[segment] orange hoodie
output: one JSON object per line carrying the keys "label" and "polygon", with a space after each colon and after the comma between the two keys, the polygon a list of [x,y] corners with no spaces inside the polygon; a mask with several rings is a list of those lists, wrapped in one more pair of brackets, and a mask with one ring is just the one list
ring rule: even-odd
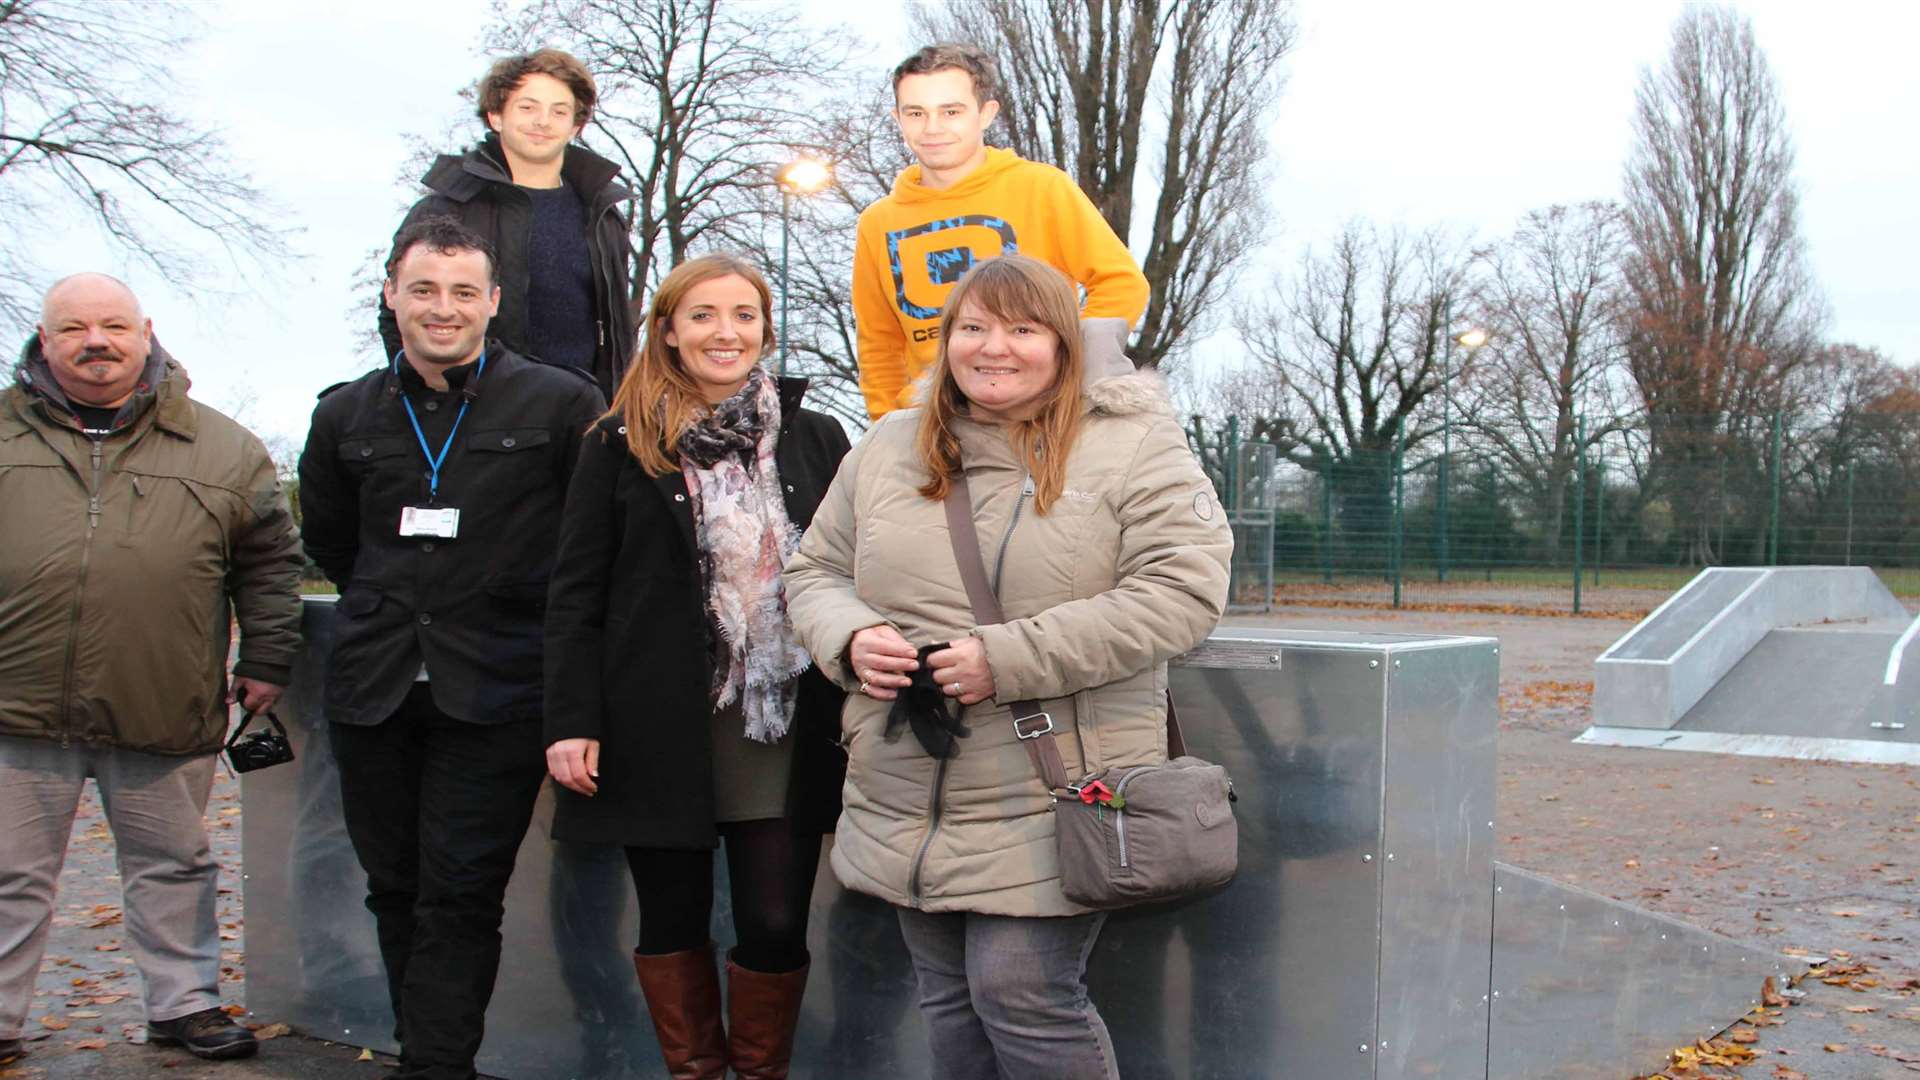
{"label": "orange hoodie", "polygon": [[1024,160],[1005,148],[989,148],[985,163],[949,188],[936,190],[922,186],[920,165],[909,166],[897,176],[891,194],[870,205],[859,218],[853,280],[853,305],[858,336],[860,383],[872,418],[910,403],[912,383],[935,361],[940,311],[953,285],[975,261],[1015,251],[1053,265],[1086,289],[1083,318],[1122,318],[1131,327],[1145,310],[1151,290],[1129,251],[1070,177],[1054,167]]}

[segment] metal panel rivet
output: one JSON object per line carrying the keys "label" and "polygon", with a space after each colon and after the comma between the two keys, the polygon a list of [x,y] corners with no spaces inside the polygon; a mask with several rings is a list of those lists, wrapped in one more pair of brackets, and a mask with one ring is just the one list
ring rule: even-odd
{"label": "metal panel rivet", "polygon": [[1503,886],[1498,886],[1497,884],[1496,889],[1496,893],[1498,894],[1503,892]]}
{"label": "metal panel rivet", "polygon": [[1393,666],[1397,668],[1401,666],[1401,661],[1395,658]]}
{"label": "metal panel rivet", "polygon": [[1365,1053],[1369,1052],[1369,1044],[1363,1043],[1359,1045],[1358,1049],[1360,1053]]}
{"label": "metal panel rivet", "polygon": [[1373,862],[1373,854],[1367,853],[1362,855],[1362,861],[1368,863]]}
{"label": "metal panel rivet", "polygon": [[[1393,861],[1395,857],[1394,853],[1388,853],[1386,857],[1388,861]],[[1384,1046],[1384,1043],[1381,1044]]]}
{"label": "metal panel rivet", "polygon": [[1281,663],[1281,654],[1276,653],[1270,655],[1268,659],[1270,663],[1277,664]]}
{"label": "metal panel rivet", "polygon": [[1379,666],[1379,662],[1376,658],[1376,660],[1369,660],[1369,668],[1376,668]]}
{"label": "metal panel rivet", "polygon": [[1562,903],[1559,907],[1559,911],[1566,911],[1566,905]]}
{"label": "metal panel rivet", "polygon": [[1500,992],[1496,989],[1492,994],[1493,999],[1498,999],[1500,996]]}

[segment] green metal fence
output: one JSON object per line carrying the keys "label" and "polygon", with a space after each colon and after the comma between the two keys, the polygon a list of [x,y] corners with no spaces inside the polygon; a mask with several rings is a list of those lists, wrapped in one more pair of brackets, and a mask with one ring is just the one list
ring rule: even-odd
{"label": "green metal fence", "polygon": [[[1873,566],[1897,593],[1920,596],[1920,413],[1866,413],[1814,420],[1786,414],[1641,418],[1628,422],[1570,418],[1556,436],[1466,420],[1415,442],[1389,437],[1382,445],[1332,454],[1243,442],[1235,418],[1215,427],[1196,419],[1189,435],[1230,513],[1259,515],[1271,547],[1236,554],[1235,601],[1243,606],[1257,602],[1260,565],[1282,591],[1318,585],[1369,591],[1397,607],[1409,597],[1475,595],[1496,602],[1503,591],[1579,612],[1591,607],[1595,588],[1672,590],[1704,566],[1810,564]],[[1273,455],[1254,477],[1244,463]]]}

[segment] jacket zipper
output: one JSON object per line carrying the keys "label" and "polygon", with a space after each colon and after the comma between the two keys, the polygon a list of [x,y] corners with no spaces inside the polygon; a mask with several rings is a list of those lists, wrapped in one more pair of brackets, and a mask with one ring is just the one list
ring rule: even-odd
{"label": "jacket zipper", "polygon": [[996,557],[993,575],[992,587],[997,595],[1000,586],[1004,565],[1012,534],[1019,522],[1025,501],[1035,493],[1035,485],[1031,475],[1025,475],[1023,479],[1022,489],[1017,499],[1007,528],[1000,543]]}
{"label": "jacket zipper", "polygon": [[[917,908],[922,897],[921,892],[922,875],[926,857],[943,816],[943,802],[944,784],[950,759],[943,758],[938,761],[932,786],[928,829],[915,855],[908,886],[909,897]],[[1001,571],[1014,528],[1018,523],[1025,500],[1034,493],[1034,484],[1031,476],[1026,476],[1009,524],[1002,539],[996,559],[993,586],[997,590]]]}
{"label": "jacket zipper", "polygon": [[920,906],[921,896],[922,873],[926,857],[943,816],[943,802],[944,786],[950,758],[942,758],[937,761],[936,770],[931,789],[931,798],[928,828],[921,844],[916,852],[909,882],[909,898],[916,908]]}
{"label": "jacket zipper", "polygon": [[90,562],[90,552],[101,514],[99,492],[102,452],[100,440],[91,439],[91,479],[89,491],[88,528],[83,542],[73,601],[70,611],[67,642],[63,662],[61,721],[61,745],[63,749],[70,747],[74,666],[82,599]]}

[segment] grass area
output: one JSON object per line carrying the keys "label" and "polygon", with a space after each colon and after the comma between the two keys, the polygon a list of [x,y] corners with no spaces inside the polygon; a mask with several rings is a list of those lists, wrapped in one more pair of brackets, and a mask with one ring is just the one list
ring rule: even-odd
{"label": "grass area", "polygon": [[[1650,589],[1675,592],[1699,573],[1699,568],[1667,567],[1603,567],[1584,571],[1582,589]],[[1572,589],[1571,567],[1529,566],[1492,567],[1455,567],[1450,570],[1447,584],[1465,586],[1490,584]],[[1874,568],[1884,584],[1898,597],[1920,597],[1920,568]],[[1312,571],[1276,571],[1275,585],[1323,584],[1322,575]],[[1438,579],[1434,566],[1406,566],[1402,576],[1403,583],[1420,585],[1433,584]],[[1377,572],[1362,574],[1335,574],[1333,585],[1382,582],[1386,578]]]}

